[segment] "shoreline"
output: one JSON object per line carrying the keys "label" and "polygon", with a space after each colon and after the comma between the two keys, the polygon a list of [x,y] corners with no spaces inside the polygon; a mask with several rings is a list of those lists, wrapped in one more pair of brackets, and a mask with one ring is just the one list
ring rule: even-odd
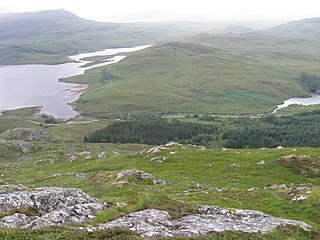
{"label": "shoreline", "polygon": [[78,114],[72,118],[68,119],[68,121],[73,119],[77,119],[77,118],[81,117],[81,113],[79,109],[76,106],[76,102],[89,86],[89,85],[84,84],[80,84],[72,88],[66,89],[64,90],[72,93],[76,93],[77,95],[76,99],[73,100],[69,102],[67,102],[67,105],[71,106],[72,110]]}

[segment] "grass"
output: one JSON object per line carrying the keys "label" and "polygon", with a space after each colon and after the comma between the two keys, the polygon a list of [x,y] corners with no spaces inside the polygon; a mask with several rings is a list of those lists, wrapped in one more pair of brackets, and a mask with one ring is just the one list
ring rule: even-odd
{"label": "grass", "polygon": [[[229,48],[228,41],[224,42],[213,34],[210,39],[192,39],[193,43],[176,42],[159,45],[138,52],[131,55],[117,64],[95,68],[87,71],[84,75],[77,76],[62,80],[69,82],[90,84],[90,86],[77,102],[77,106],[88,116],[98,116],[102,117],[114,114],[150,112],[161,112],[245,114],[271,112],[279,104],[290,97],[299,96],[307,96],[308,94],[301,86],[298,78],[301,72],[318,72],[316,61],[310,60],[298,60],[280,56],[272,57],[265,54],[270,50],[262,42],[256,39],[248,39],[242,40],[253,44],[253,50],[246,45],[242,48]],[[303,50],[309,49],[306,54],[317,57],[308,44],[317,44],[302,41],[291,45],[277,44],[278,37],[259,37],[263,39],[273,39],[271,46],[274,51],[281,49],[285,54],[289,54],[293,48],[301,46]],[[214,43],[219,42],[221,49],[211,47],[216,45],[204,41],[218,38]],[[103,75],[113,76],[116,80],[105,81]],[[203,46],[198,44],[205,44],[209,46]]]}
{"label": "grass", "polygon": [[276,113],[276,115],[291,115],[299,113],[312,111],[316,110],[320,108],[320,105],[302,106],[304,105],[291,105],[287,107],[279,110]]}
{"label": "grass", "polygon": [[[114,120],[110,119],[95,121],[91,119],[81,119],[73,123],[65,123],[46,126],[33,123],[42,121],[42,117],[30,117],[28,110],[20,110],[14,120],[22,124],[28,124],[32,127],[45,129],[52,133],[58,140],[50,143],[42,142],[33,142],[34,148],[33,152],[26,154],[16,152],[12,153],[10,149],[4,150],[0,159],[1,167],[0,171],[3,175],[0,179],[0,183],[16,184],[20,183],[30,187],[44,187],[51,186],[80,188],[90,195],[97,198],[101,201],[114,202],[123,202],[128,205],[113,206],[108,210],[99,212],[91,223],[94,225],[118,218],[128,213],[149,208],[155,208],[167,211],[175,218],[195,213],[197,204],[216,205],[221,207],[259,210],[271,215],[278,217],[305,221],[314,227],[314,232],[306,232],[293,228],[277,230],[269,235],[234,233],[229,232],[210,235],[199,239],[316,239],[320,227],[318,219],[320,218],[320,180],[314,169],[318,169],[320,152],[318,148],[251,149],[225,149],[217,148],[204,150],[195,146],[174,146],[153,156],[147,156],[146,152],[151,146],[136,144],[86,144],[82,142],[82,136],[88,132],[109,123]],[[22,236],[32,239],[52,239],[71,239],[84,239],[88,238],[97,239],[102,236],[109,236],[109,231],[92,234],[72,231],[64,229],[45,229],[32,231],[0,230],[0,239],[29,239]],[[266,190],[262,188],[270,184],[285,184],[289,186],[296,184],[308,184],[313,186],[309,199],[301,202],[291,202],[288,193],[282,190]],[[135,169],[144,171],[168,182],[166,185],[153,185],[152,181],[131,177],[125,178],[126,182],[120,182],[115,177],[116,173],[125,169]],[[219,124],[223,126],[228,124],[229,118],[216,118],[215,121],[205,122],[198,119],[182,117],[186,121],[197,121],[208,124]],[[135,235],[121,231],[114,235],[114,239],[140,239]],[[11,128],[8,119],[10,112],[6,116],[0,117],[0,122],[4,128]],[[289,155],[302,156],[293,161],[283,162],[276,159],[283,157],[287,159]],[[157,163],[150,161],[154,156],[167,158],[163,163]],[[86,173],[86,178],[76,178],[71,172]],[[93,158],[87,159],[81,153],[88,150]],[[98,154],[104,151],[108,156],[104,159],[97,158]],[[207,186],[207,188],[197,189],[195,182]],[[208,190],[211,188],[225,188],[223,192]],[[266,161],[264,165],[257,165],[262,160]],[[247,191],[252,188],[260,188],[253,191]],[[177,152],[174,156],[168,152]],[[57,173],[62,175],[53,175]]]}
{"label": "grass", "polygon": [[[92,196],[96,197],[102,201],[115,202],[127,202],[125,206],[115,206],[106,211],[99,212],[92,223],[94,225],[118,218],[128,213],[149,208],[155,208],[168,211],[173,217],[179,217],[197,212],[195,206],[199,204],[216,205],[227,208],[235,208],[259,210],[271,215],[278,217],[305,221],[314,227],[314,232],[305,232],[296,228],[280,229],[268,235],[236,233],[221,233],[197,238],[205,239],[317,239],[319,227],[320,208],[320,182],[318,177],[300,172],[282,164],[275,159],[294,154],[305,157],[302,164],[315,166],[316,159],[320,154],[320,150],[316,148],[254,149],[215,149],[201,150],[197,147],[189,146],[174,146],[167,150],[162,150],[157,156],[168,157],[164,163],[156,163],[149,161],[153,156],[149,157],[134,146],[128,145],[113,146],[120,152],[114,154],[107,144],[94,144],[68,143],[62,142],[48,144],[40,143],[36,151],[30,154],[27,161],[16,161],[15,159],[1,158],[0,162],[4,164],[0,172],[5,175],[0,180],[13,184],[21,183],[29,187],[37,187],[52,186],[80,188]],[[291,202],[287,193],[280,190],[264,190],[263,187],[270,184],[309,184],[313,186],[309,199],[302,202]],[[151,181],[129,177],[125,179],[128,183],[119,183],[114,174],[125,169],[136,169],[144,171],[167,181],[168,185],[153,185]],[[32,239],[41,239],[41,231],[51,240],[60,235],[62,239],[67,239],[73,235],[75,239],[86,239],[87,233],[76,232],[72,233],[68,230],[50,230],[43,230],[23,231]],[[193,181],[211,188],[217,187],[225,188],[225,192],[217,192],[206,189],[197,189]],[[20,232],[16,230],[1,230],[0,235],[8,237],[15,236],[19,239]],[[80,172],[87,173],[87,178],[78,179],[67,172]],[[85,151],[90,151],[93,158],[88,160],[83,156],[78,156],[76,152]],[[107,151],[107,158],[103,159],[95,158],[102,151]],[[267,163],[263,165],[256,165],[261,159]],[[77,156],[73,161],[68,160],[70,155]],[[169,155],[169,151],[177,151],[175,155]],[[247,191],[251,188],[260,188],[253,191]],[[61,173],[61,176],[52,176],[56,173]],[[305,159],[314,159],[306,162]],[[94,239],[95,235],[90,235]]]}
{"label": "grass", "polygon": [[[180,202],[187,204],[203,204],[218,205],[222,207],[231,207],[260,210],[272,215],[305,221],[319,227],[317,220],[320,216],[318,211],[319,203],[317,197],[317,188],[320,184],[319,178],[306,176],[302,174],[298,174],[274,160],[292,154],[316,156],[320,154],[320,150],[311,148],[287,149],[280,150],[276,149],[238,150],[228,149],[224,151],[216,149],[201,151],[196,147],[189,147],[185,150],[180,147],[175,147],[169,150],[179,152],[169,157],[168,151],[163,150],[160,156],[168,157],[164,163],[154,163],[143,153],[134,153],[134,145],[131,151],[116,154],[109,151],[107,145],[101,144],[90,144],[84,145],[78,144],[60,144],[56,143],[45,147],[45,151],[40,150],[29,155],[31,158],[27,161],[20,162],[13,159],[0,159],[7,164],[0,170],[5,176],[0,180],[12,183],[21,183],[31,187],[53,186],[70,187],[79,187],[89,194],[103,201],[120,202],[128,202],[129,206],[121,209],[112,209],[113,213],[106,217],[109,218],[119,214],[154,206],[166,209],[178,209],[176,204]],[[277,190],[259,190],[250,192],[246,190],[257,187],[262,188],[269,184],[302,184],[302,183],[314,185],[312,192],[315,197],[300,203],[294,203],[289,201],[287,196]],[[127,184],[117,184],[118,180],[114,177],[117,172],[124,169],[135,169],[142,170],[169,182],[169,185],[153,185],[150,181],[130,179]],[[205,190],[198,191],[193,181],[205,185],[209,188],[218,187],[227,189],[222,193]],[[70,172],[81,172],[89,174],[87,179],[78,179],[66,174]],[[91,151],[93,159],[87,160],[82,156],[76,156],[77,151]],[[109,152],[106,159],[94,158],[102,151]],[[73,152],[77,159],[70,161],[66,153]],[[267,161],[265,165],[256,165],[261,160]],[[52,177],[56,173],[62,173],[60,177]],[[231,164],[236,164],[237,168],[231,168]],[[188,194],[183,194],[183,190],[188,190]]]}

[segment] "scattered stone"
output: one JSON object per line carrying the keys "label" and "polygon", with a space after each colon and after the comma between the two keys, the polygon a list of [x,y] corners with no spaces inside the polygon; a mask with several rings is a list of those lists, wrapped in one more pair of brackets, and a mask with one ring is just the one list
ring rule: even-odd
{"label": "scattered stone", "polygon": [[117,173],[116,178],[118,179],[123,178],[129,176],[135,175],[136,171],[134,170],[126,169],[128,170],[123,170]]}
{"label": "scattered stone", "polygon": [[163,150],[167,150],[170,149],[166,147],[162,145],[161,144],[158,148],[158,149]]}
{"label": "scattered stone", "polygon": [[278,146],[277,149],[283,149],[283,147],[282,146]]}
{"label": "scattered stone", "polygon": [[306,200],[310,197],[307,195],[302,195],[300,196],[295,196],[290,200],[293,202],[301,201]]}
{"label": "scattered stone", "polygon": [[75,173],[75,178],[82,179],[83,179],[87,178],[88,174],[86,173]]}
{"label": "scattered stone", "polygon": [[161,163],[162,163],[168,158],[164,157],[155,157],[151,159],[152,162]]}
{"label": "scattered stone", "polygon": [[56,174],[52,174],[51,177],[61,177],[63,175],[60,173],[54,173]]}
{"label": "scattered stone", "polygon": [[301,227],[306,230],[310,229],[311,226],[301,221],[297,221],[278,218],[270,216],[258,211],[234,209],[230,210],[214,206],[201,206],[199,210],[200,214],[190,215],[177,219],[172,219],[168,212],[154,209],[149,209],[131,213],[123,217],[107,223],[101,224],[96,227],[82,228],[81,229],[89,231],[108,229],[115,227],[125,228],[135,232],[145,238],[168,237],[192,237],[207,234],[211,232],[238,231],[252,233],[267,233],[279,226],[293,225]]}
{"label": "scattered stone", "polygon": [[89,151],[84,151],[82,152],[77,152],[76,155],[80,156],[89,155],[92,153]]}
{"label": "scattered stone", "polygon": [[229,169],[234,170],[238,169],[240,166],[239,164],[234,163],[229,165]]}
{"label": "scattered stone", "polygon": [[198,150],[203,151],[207,150],[208,149],[204,146],[198,146]]}
{"label": "scattered stone", "polygon": [[17,159],[17,162],[22,162],[31,161],[33,158],[29,156],[24,155],[20,157]]}
{"label": "scattered stone", "polygon": [[117,202],[114,204],[118,207],[123,207],[128,205],[128,203],[126,202]]}
{"label": "scattered stone", "polygon": [[170,143],[165,144],[166,147],[170,147],[174,146],[179,145],[179,143],[172,141],[168,142]]}
{"label": "scattered stone", "polygon": [[192,182],[196,187],[197,190],[202,190],[207,189],[207,186],[203,184],[197,183],[199,182],[192,181]]}
{"label": "scattered stone", "polygon": [[160,184],[158,182],[162,181],[161,185],[162,184],[166,184],[166,182],[164,180],[158,179],[152,175],[143,171],[140,171],[128,169],[127,170],[123,170],[118,173],[117,172],[116,178],[118,179],[123,178],[129,176],[133,176],[133,175],[137,176],[141,179],[150,179],[157,180],[157,182],[153,181],[155,185],[156,184]]}
{"label": "scattered stone", "polygon": [[223,188],[209,188],[207,189],[213,191],[218,192],[223,192],[226,190]]}
{"label": "scattered stone", "polygon": [[147,154],[153,155],[159,153],[160,153],[160,151],[159,147],[154,147],[150,149],[147,151]]}
{"label": "scattered stone", "polygon": [[266,163],[264,162],[266,161],[262,160],[258,162],[257,165],[264,165]]}
{"label": "scattered stone", "polygon": [[98,154],[98,158],[101,159],[107,158],[106,157],[106,152],[100,152],[102,153]]}
{"label": "scattered stone", "polygon": [[287,189],[288,187],[284,184],[280,184],[282,185],[268,185],[262,189],[268,190],[269,189]]}
{"label": "scattered stone", "polygon": [[174,152],[169,152],[169,155],[173,155],[179,152],[176,151]]}
{"label": "scattered stone", "polygon": [[155,179],[154,181],[153,179],[153,183],[156,185],[160,185],[159,184],[161,185],[162,184],[167,184],[166,181],[159,179]]}

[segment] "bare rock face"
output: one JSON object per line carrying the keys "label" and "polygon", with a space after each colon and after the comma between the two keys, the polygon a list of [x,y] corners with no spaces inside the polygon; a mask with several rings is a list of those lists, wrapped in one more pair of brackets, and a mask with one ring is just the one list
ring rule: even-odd
{"label": "bare rock face", "polygon": [[29,209],[30,208],[35,209],[39,216],[32,216],[30,217],[23,214],[16,213],[14,214],[0,219],[0,227],[19,228],[35,228],[68,224],[81,223],[92,219],[97,211],[105,209],[107,206],[101,203],[97,200],[84,193],[82,190],[71,188],[56,188],[58,187],[47,188],[25,189],[20,187],[18,188],[12,188],[4,187],[0,194],[0,211],[4,211],[17,210],[21,208]]}
{"label": "bare rock face", "polygon": [[85,228],[89,231],[107,229],[115,227],[125,228],[135,232],[141,236],[146,238],[163,237],[174,237],[185,236],[189,237],[203,235],[213,232],[234,231],[238,231],[252,233],[266,233],[274,229],[279,226],[292,225],[301,227],[307,230],[311,228],[311,226],[303,222],[278,218],[265,214],[259,211],[232,209],[230,210],[214,206],[201,206],[198,214],[186,216],[179,219],[172,219],[168,212],[154,209],[150,209],[132,213],[116,220],[98,226],[94,228]]}

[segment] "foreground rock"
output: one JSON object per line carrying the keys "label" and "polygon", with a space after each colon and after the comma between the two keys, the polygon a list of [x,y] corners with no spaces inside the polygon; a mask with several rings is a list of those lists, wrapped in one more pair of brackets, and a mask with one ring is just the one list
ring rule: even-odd
{"label": "foreground rock", "polygon": [[44,188],[28,189],[20,186],[16,187],[10,187],[2,187],[0,194],[0,211],[18,211],[22,208],[27,209],[31,209],[38,214],[35,216],[28,216],[24,214],[17,213],[4,217],[0,219],[0,227],[17,228],[34,228],[82,223],[92,219],[97,211],[102,210],[108,207],[83,192],[82,190],[70,188]]}
{"label": "foreground rock", "polygon": [[270,216],[258,211],[234,209],[230,210],[213,206],[201,206],[199,210],[200,214],[186,216],[179,219],[172,219],[168,212],[154,209],[150,209],[132,213],[125,216],[114,221],[99,225],[98,227],[92,228],[84,228],[89,231],[107,229],[115,227],[125,228],[135,232],[141,236],[146,238],[161,237],[172,237],[187,236],[189,237],[207,234],[211,232],[236,231],[251,233],[266,233],[280,226],[292,225],[301,227],[307,230],[311,228],[311,226],[303,222],[278,218]]}

